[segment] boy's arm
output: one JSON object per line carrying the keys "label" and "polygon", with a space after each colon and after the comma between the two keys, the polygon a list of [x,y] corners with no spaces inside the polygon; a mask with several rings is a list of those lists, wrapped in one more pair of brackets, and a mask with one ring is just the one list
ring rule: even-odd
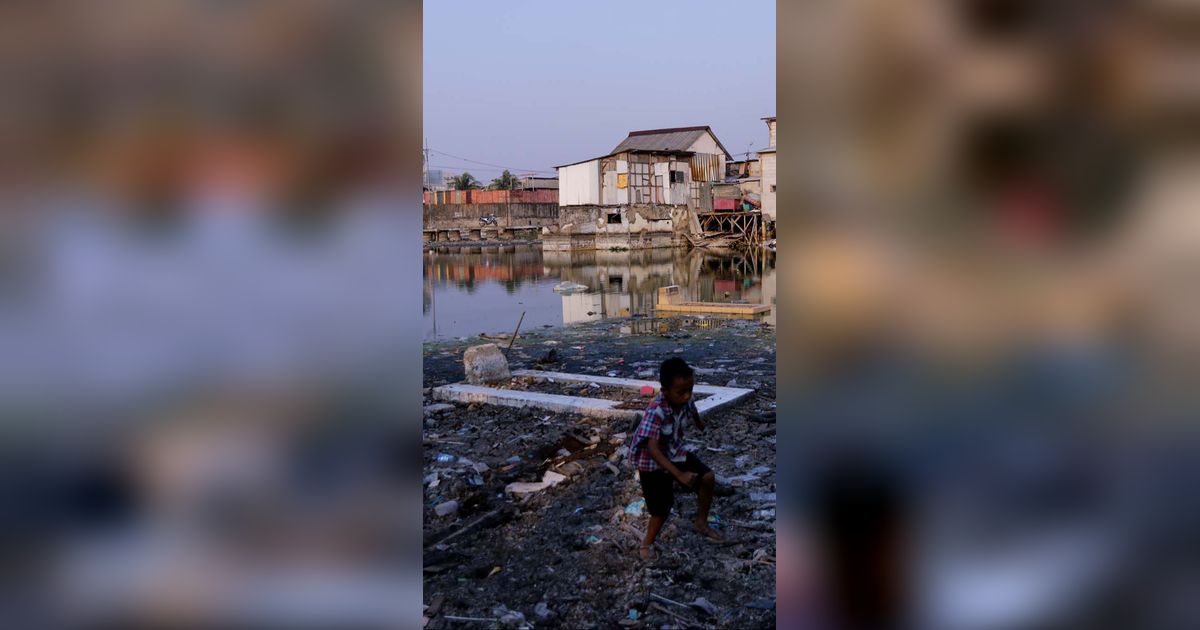
{"label": "boy's arm", "polygon": [[689,403],[691,406],[693,422],[696,427],[699,431],[704,431],[706,425],[702,419],[700,414],[694,403],[690,402]]}
{"label": "boy's arm", "polygon": [[665,470],[682,483],[688,484],[683,478],[683,472],[661,451],[657,438],[648,438],[646,445],[647,450],[655,461]]}

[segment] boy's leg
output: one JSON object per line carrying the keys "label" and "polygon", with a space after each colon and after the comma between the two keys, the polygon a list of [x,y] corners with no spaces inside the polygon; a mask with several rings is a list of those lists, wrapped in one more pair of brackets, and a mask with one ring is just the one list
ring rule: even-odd
{"label": "boy's leg", "polygon": [[697,490],[698,496],[698,513],[696,517],[695,525],[698,531],[709,538],[720,540],[722,537],[708,526],[708,518],[712,500],[715,483],[715,475],[710,471],[701,476]]}
{"label": "boy's leg", "polygon": [[666,516],[650,516],[645,538],[642,544],[640,552],[641,557],[646,560],[650,559],[650,553],[651,547],[656,539],[666,520]]}
{"label": "boy's leg", "polygon": [[715,476],[711,471],[704,474],[700,479],[697,490],[698,496],[698,518],[703,522],[707,522],[712,501],[715,484]]}
{"label": "boy's leg", "polygon": [[658,470],[640,474],[642,487],[647,509],[650,515],[645,537],[640,550],[640,556],[644,559],[650,559],[651,547],[661,530],[673,504],[673,495],[672,480],[665,471]]}
{"label": "boy's leg", "polygon": [[689,454],[684,466],[689,470],[699,475],[695,488],[698,500],[698,511],[694,523],[698,532],[714,540],[722,540],[721,535],[708,526],[708,519],[715,487],[715,475],[705,464],[692,454]]}

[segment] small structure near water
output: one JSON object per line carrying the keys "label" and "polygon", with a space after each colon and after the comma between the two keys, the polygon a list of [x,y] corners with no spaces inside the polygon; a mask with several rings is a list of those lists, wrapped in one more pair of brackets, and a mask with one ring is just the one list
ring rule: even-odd
{"label": "small structure near water", "polygon": [[658,300],[655,308],[657,312],[687,313],[694,314],[712,314],[754,316],[770,312],[772,306],[765,304],[757,304],[714,302],[684,302],[680,286],[674,285],[658,289]]}

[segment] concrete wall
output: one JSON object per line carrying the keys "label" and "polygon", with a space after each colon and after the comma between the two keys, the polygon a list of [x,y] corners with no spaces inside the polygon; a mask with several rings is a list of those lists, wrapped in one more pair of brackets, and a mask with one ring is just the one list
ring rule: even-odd
{"label": "concrete wall", "polygon": [[774,190],[777,180],[776,153],[771,152],[759,154],[763,173],[761,180],[761,188],[762,210],[768,221],[776,221],[776,194]]}
{"label": "concrete wall", "polygon": [[[561,228],[548,227],[543,237],[544,247],[549,251],[561,251],[595,249],[637,249],[651,247],[669,247],[686,243],[679,234],[688,222],[688,210],[685,206],[637,205],[633,206],[582,206],[562,208],[560,214]],[[619,222],[609,223],[610,215],[618,218]]]}
{"label": "concrete wall", "polygon": [[560,209],[557,204],[443,204],[423,206],[423,225],[425,230],[480,229],[479,217],[495,215],[499,228],[539,227],[559,224]]}
{"label": "concrete wall", "polygon": [[767,123],[769,130],[769,148],[777,148],[777,120],[768,120]]}

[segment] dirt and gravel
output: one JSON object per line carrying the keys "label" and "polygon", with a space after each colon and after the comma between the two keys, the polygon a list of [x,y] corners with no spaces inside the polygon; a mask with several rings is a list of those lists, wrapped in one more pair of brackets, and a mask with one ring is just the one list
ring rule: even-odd
{"label": "dirt and gravel", "polygon": [[[756,322],[739,321],[691,326],[675,321],[665,327],[628,320],[611,320],[580,327],[524,332],[508,356],[513,367],[655,379],[658,362],[669,356],[682,356],[697,369],[699,383],[755,388],[755,396],[709,415],[707,431],[687,430],[688,446],[714,470],[729,493],[714,500],[715,523],[727,540],[716,544],[696,534],[688,518],[696,511],[694,495],[678,495],[677,508],[659,542],[660,558],[649,563],[639,560],[636,552],[647,520],[634,470],[625,462],[625,441],[632,433],[632,424],[537,410],[440,403],[426,389],[424,519],[426,628],[684,628],[774,628],[775,558],[775,330]],[[462,350],[483,340],[476,338],[425,345],[425,387],[462,380]],[[563,479],[541,490],[524,493],[509,492],[512,483],[550,480],[547,470]],[[666,331],[637,334],[621,330]]]}

